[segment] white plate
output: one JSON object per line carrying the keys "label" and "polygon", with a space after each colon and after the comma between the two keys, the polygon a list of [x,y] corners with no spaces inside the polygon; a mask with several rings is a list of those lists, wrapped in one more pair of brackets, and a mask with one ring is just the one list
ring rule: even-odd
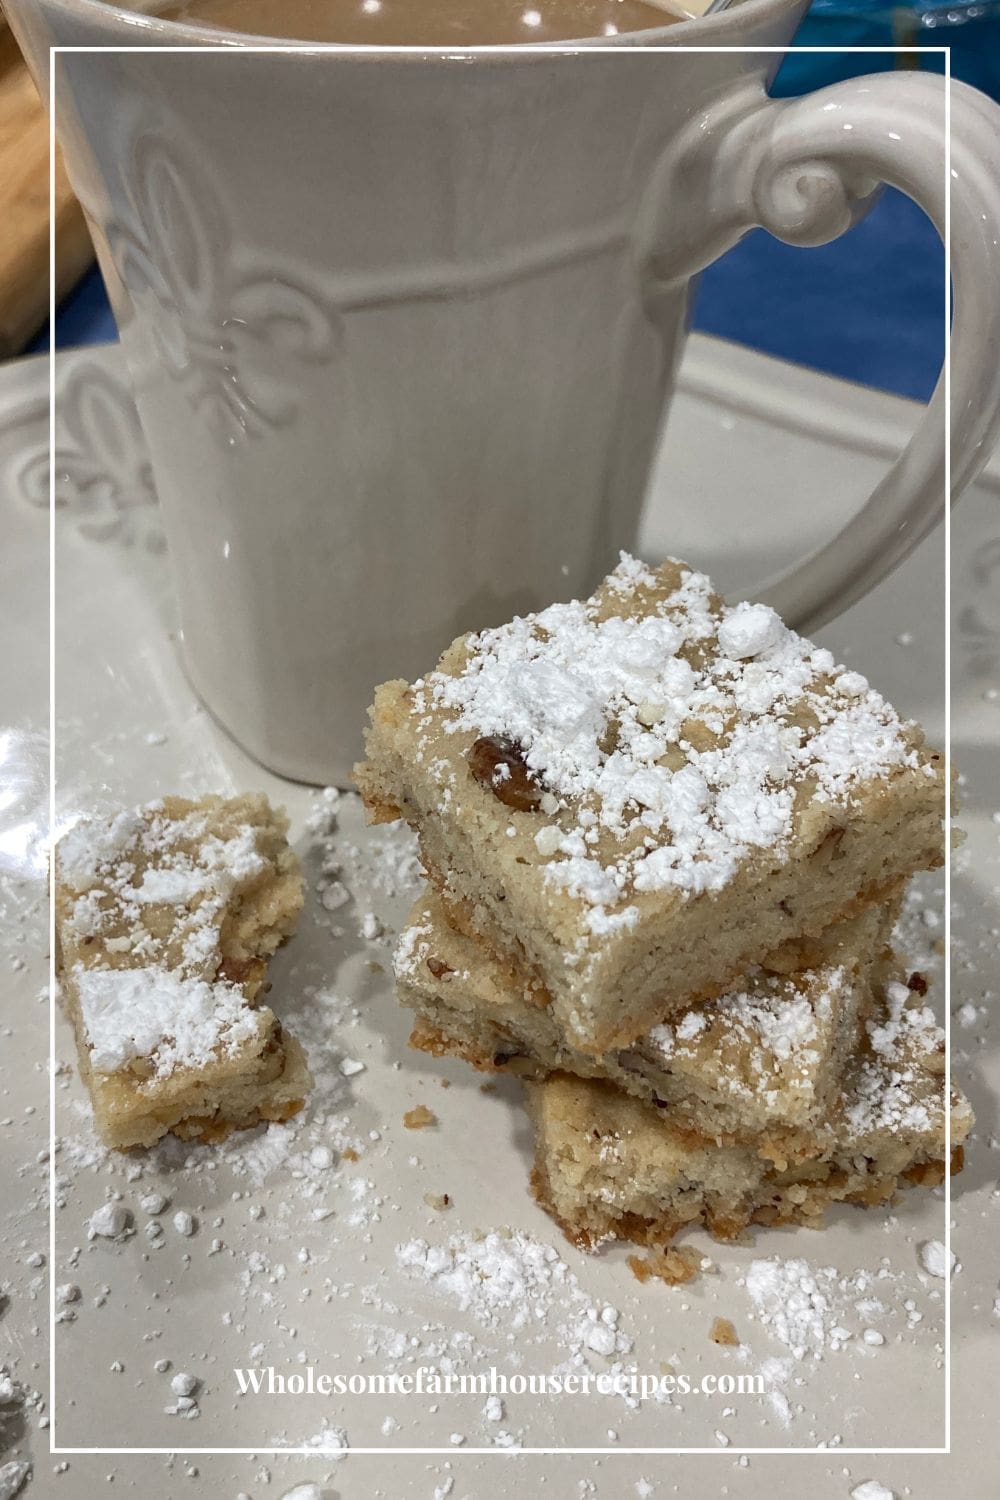
{"label": "white plate", "polygon": [[[569,1248],[527,1194],[530,1141],[512,1080],[485,1095],[471,1070],[407,1051],[407,1025],[385,973],[392,941],[412,894],[400,833],[364,830],[353,798],[341,798],[333,855],[353,899],[331,913],[316,898],[320,851],[306,826],[319,798],[253,766],[197,705],[180,670],[156,507],[116,348],[58,356],[60,506],[56,526],[58,819],[172,790],[261,788],[288,807],[313,885],[301,933],[275,964],[274,1004],[320,1053],[321,1086],[296,1129],[241,1138],[222,1150],[108,1159],[94,1149],[67,1028],[57,1021],[59,1170],[55,1281],[78,1283],[83,1296],[57,1330],[57,1442],[70,1447],[251,1448],[305,1443],[336,1427],[357,1447],[486,1447],[506,1431],[528,1447],[708,1447],[718,1457],[531,1459],[549,1494],[626,1493],[645,1475],[656,1497],[708,1481],[737,1495],[801,1495],[801,1460],[735,1456],[743,1447],[934,1447],[944,1442],[942,1283],[922,1274],[917,1246],[944,1233],[941,1194],[910,1193],[894,1213],[842,1210],[823,1233],[758,1231],[753,1245],[723,1247],[696,1235],[717,1269],[688,1289],[636,1284],[619,1249],[591,1258]],[[675,552],[747,585],[822,538],[859,503],[911,426],[917,408],[702,338],[692,339],[646,518],[645,553]],[[45,1307],[29,1253],[45,1249],[45,1142],[44,868],[47,564],[46,367],[39,360],[0,369],[0,489],[5,507],[4,800],[0,837],[3,913],[15,1008],[5,1047],[2,1252],[16,1273],[4,1325],[13,1335],[21,1381],[45,1389]],[[984,1367],[997,1287],[993,1085],[1000,1076],[982,1000],[996,989],[1000,700],[984,696],[1000,685],[1000,531],[996,466],[961,506],[954,525],[954,753],[962,771],[966,847],[956,864],[955,1007],[977,1006],[955,1030],[957,1070],[970,1088],[980,1121],[966,1173],[954,1183],[955,1246],[963,1267],[954,1279],[955,1441],[959,1449],[992,1398]],[[559,1329],[588,1306],[614,1305],[635,1347],[624,1363],[694,1375],[753,1372],[790,1351],[757,1323],[740,1277],[754,1258],[799,1257],[847,1277],[885,1265],[881,1315],[858,1312],[859,1289],[833,1286],[831,1306],[854,1337],[819,1360],[792,1360],[778,1383],[793,1412],[787,1426],[768,1397],[690,1397],[631,1410],[617,1397],[507,1399],[501,1422],[484,1418],[482,1397],[236,1397],[234,1366],[378,1373],[436,1363],[443,1348],[464,1368],[546,1373],[566,1359],[574,1340]],[[823,640],[938,736],[943,732],[943,536],[937,535],[867,600],[823,632]],[[419,1236],[433,1244],[508,1225],[554,1247],[579,1284],[579,1296],[555,1295],[550,1316],[522,1331],[484,1325],[455,1299],[399,1271],[395,1246]],[[457,1449],[448,1457],[195,1458],[200,1475],[165,1484],[171,1495],[279,1494],[294,1482],[328,1476],[337,1495],[431,1494],[452,1476],[455,1494],[505,1495],[518,1483],[502,1458]],[[841,1496],[867,1477],[936,1497],[947,1459],[836,1456],[812,1459],[808,1481],[817,1496]],[[52,1494],[90,1497],[97,1476],[161,1474],[165,1457],[74,1458]],[[139,1231],[120,1246],[86,1239],[87,1218],[109,1191],[121,1192]],[[162,1357],[202,1380],[197,1421],[167,1414],[170,1378],[152,1367]],[[139,1198],[152,1190],[170,1194],[162,1248],[151,1247]],[[745,1343],[740,1354],[717,1350],[707,1335],[716,1314],[732,1319]],[[916,909],[923,947],[940,934],[918,919],[940,909],[941,880],[926,881]],[[51,1465],[34,1414],[25,1423],[42,1493]],[[420,1134],[403,1129],[402,1113],[423,1101],[441,1122]],[[963,1497],[994,1494],[986,1463],[964,1483]],[[199,1229],[189,1240],[171,1227],[176,1210],[194,1213]],[[366,943],[358,928],[372,910],[386,935]],[[866,1321],[886,1336],[875,1350],[861,1344]],[[423,1199],[446,1191],[454,1207],[437,1213]],[[341,1077],[342,1058],[363,1061],[365,1072]],[[358,1162],[335,1158],[345,1143],[361,1151]],[[399,1332],[415,1342],[384,1352]]]}

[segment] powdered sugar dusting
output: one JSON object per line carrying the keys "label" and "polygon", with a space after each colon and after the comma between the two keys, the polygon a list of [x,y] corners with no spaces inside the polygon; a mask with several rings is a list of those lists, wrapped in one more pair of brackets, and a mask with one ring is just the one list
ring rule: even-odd
{"label": "powdered sugar dusting", "polygon": [[149,1057],[157,1077],[166,1077],[178,1068],[203,1066],[221,1051],[230,1055],[256,1036],[261,1026],[258,1016],[248,1008],[240,987],[221,981],[212,983],[199,979],[186,979],[157,965],[138,969],[87,969],[77,965],[73,971],[90,1048],[91,1065],[99,1072],[118,1072],[139,1057]]}
{"label": "powdered sugar dusting", "polygon": [[818,1063],[821,1025],[828,1029],[831,1016],[849,992],[850,980],[844,968],[839,966],[817,973],[803,972],[795,982],[776,976],[761,976],[757,988],[730,992],[675,1020],[654,1027],[638,1045],[667,1060],[685,1054],[693,1056],[709,1032],[716,1039],[720,1030],[747,1050],[747,1070],[760,1080],[778,1071],[805,1074]]}
{"label": "powdered sugar dusting", "polygon": [[[142,814],[140,808],[120,812],[103,822],[82,821],[66,832],[59,842],[58,860],[61,877],[78,892],[85,892],[98,882],[102,873],[138,836],[142,827]],[[152,812],[158,805],[150,802],[146,810]]]}
{"label": "powdered sugar dusting", "polygon": [[[858,786],[919,762],[916,734],[858,674],[838,670],[831,655],[786,628],[772,610],[760,604],[728,607],[712,593],[708,578],[681,567],[674,590],[626,555],[594,600],[557,605],[470,638],[466,657],[457,674],[439,671],[414,686],[417,711],[445,710],[445,729],[498,737],[518,744],[529,772],[559,807],[591,814],[550,844],[547,878],[592,907],[627,905],[632,892],[719,890],[753,849],[778,846],[790,835],[798,788],[807,780],[816,799],[846,806]],[[602,832],[611,835],[612,849],[600,848]]]}
{"label": "powdered sugar dusting", "polygon": [[918,997],[905,985],[895,980],[884,987],[884,1007],[867,1022],[868,1054],[860,1059],[853,1073],[851,1094],[844,1102],[844,1115],[849,1127],[862,1140],[889,1134],[943,1138],[944,1109],[949,1108],[955,1140],[963,1139],[973,1120],[968,1100],[945,1082],[944,1071],[944,1035],[930,1008],[919,1003]]}

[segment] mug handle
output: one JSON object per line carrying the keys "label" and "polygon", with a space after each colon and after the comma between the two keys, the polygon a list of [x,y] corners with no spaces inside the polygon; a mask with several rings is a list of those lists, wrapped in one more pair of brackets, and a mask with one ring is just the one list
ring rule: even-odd
{"label": "mug handle", "polygon": [[[753,82],[708,105],[664,164],[650,196],[649,267],[658,285],[684,280],[705,267],[753,227],[762,227],[786,243],[803,246],[827,243],[867,213],[884,182],[899,188],[925,210],[943,237],[946,218],[946,90],[943,78],[919,72],[875,75],[841,82],[796,100],[772,100]],[[968,85],[951,84],[951,268],[954,293],[950,405],[952,502],[978,476],[1000,430],[1000,108]],[[797,627],[815,629],[861,597],[907,556],[944,513],[946,385],[943,371],[913,437],[858,514],[832,539],[797,566],[765,584],[757,594]]]}

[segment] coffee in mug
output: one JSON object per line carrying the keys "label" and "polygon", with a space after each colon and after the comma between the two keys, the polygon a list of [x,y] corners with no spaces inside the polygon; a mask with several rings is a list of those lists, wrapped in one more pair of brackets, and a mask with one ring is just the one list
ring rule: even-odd
{"label": "coffee in mug", "polygon": [[396,46],[503,45],[566,41],[660,28],[687,19],[682,1],[657,0],[186,0],[155,10],[158,16],[224,30],[307,42]]}

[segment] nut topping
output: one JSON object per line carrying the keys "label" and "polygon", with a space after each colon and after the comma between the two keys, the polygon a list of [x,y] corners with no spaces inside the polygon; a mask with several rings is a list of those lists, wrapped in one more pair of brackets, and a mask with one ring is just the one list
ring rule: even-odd
{"label": "nut topping", "polygon": [[262,977],[267,967],[259,958],[243,958],[229,957],[222,960],[217,969],[217,979],[233,984],[241,985],[253,982]]}
{"label": "nut topping", "polygon": [[524,760],[522,750],[515,742],[495,736],[484,736],[476,740],[469,750],[467,759],[474,778],[483,786],[491,790],[496,798],[506,806],[518,811],[537,811],[541,804],[542,790],[532,779]]}

